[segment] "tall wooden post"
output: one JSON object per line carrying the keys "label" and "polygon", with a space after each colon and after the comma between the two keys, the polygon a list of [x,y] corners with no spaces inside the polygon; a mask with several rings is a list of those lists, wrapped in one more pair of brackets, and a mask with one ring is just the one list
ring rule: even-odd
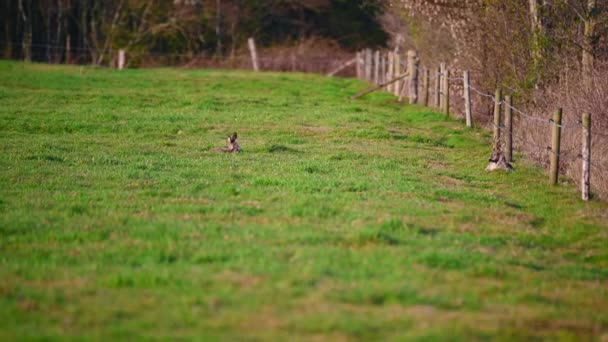
{"label": "tall wooden post", "polygon": [[[388,66],[387,81],[388,81],[394,78],[394,53],[390,51],[388,53]],[[394,86],[395,85],[391,84],[387,86],[387,92],[392,93],[393,93],[394,89]]]}
{"label": "tall wooden post", "polygon": [[371,49],[365,49],[365,79],[369,82],[373,81],[372,80],[372,53]]}
{"label": "tall wooden post", "polygon": [[562,115],[562,110],[560,107],[554,114],[553,118],[552,133],[551,159],[550,172],[550,184],[556,185],[558,181],[559,168],[560,154],[561,131]]}
{"label": "tall wooden post", "polygon": [[441,73],[442,77],[441,88],[441,110],[445,113],[443,114],[449,115],[449,79],[450,75],[446,63],[441,63]]}
{"label": "tall wooden post", "polygon": [[472,113],[472,106],[470,92],[470,76],[469,71],[464,71],[463,78],[463,84],[464,88],[463,90],[464,94],[465,110],[465,118],[467,127],[471,128],[473,126]]}
{"label": "tall wooden post", "polygon": [[408,93],[409,91],[409,96],[410,104],[418,103],[419,101],[418,89],[419,77],[418,66],[419,62],[418,59],[417,52],[413,50],[409,50],[407,56],[408,57],[407,64],[407,71],[409,74],[408,78],[409,88]]}
{"label": "tall wooden post", "polygon": [[374,82],[375,84],[379,84],[380,80],[379,78],[380,68],[380,51],[376,50],[375,52],[374,59]]}
{"label": "tall wooden post", "polygon": [[366,61],[367,63],[366,56],[366,49],[362,49],[364,50],[361,50],[361,78],[362,80],[366,80],[366,70],[367,66]]}
{"label": "tall wooden post", "polygon": [[364,64],[363,57],[363,53],[362,51],[358,51],[356,55],[357,78],[362,80],[364,72],[363,71],[363,62]]}
{"label": "tall wooden post", "polygon": [[436,69],[435,78],[435,89],[434,93],[435,101],[435,106],[436,108],[440,108],[441,104],[441,68]]}
{"label": "tall wooden post", "polygon": [[[401,58],[399,53],[395,51],[394,56],[394,77],[396,77],[401,74]],[[396,96],[400,96],[401,84],[401,82],[396,82],[393,87],[394,87],[394,95]]]}
{"label": "tall wooden post", "polygon": [[118,70],[123,70],[125,66],[126,62],[126,54],[124,49],[120,49],[118,52]]}
{"label": "tall wooden post", "polygon": [[495,94],[494,117],[493,137],[493,141],[495,144],[500,141],[501,131],[501,108],[502,96],[502,92],[500,89],[496,89]]}
{"label": "tall wooden post", "polygon": [[513,161],[513,155],[512,150],[513,146],[512,131],[512,96],[505,96],[504,113],[505,111],[505,157],[507,162],[510,163]]}
{"label": "tall wooden post", "polygon": [[424,106],[428,106],[429,104],[429,85],[430,71],[428,68],[424,68],[423,71],[423,95],[422,93],[423,98],[423,102]]}
{"label": "tall wooden post", "polygon": [[590,190],[590,170],[591,148],[591,115],[588,113],[584,113],[582,116],[582,123],[583,127],[582,138],[582,165],[581,186],[582,198],[585,202],[589,200]]}
{"label": "tall wooden post", "polygon": [[387,68],[386,69],[387,62],[387,58],[383,55],[385,54],[381,54],[381,68],[379,84],[384,83],[386,80],[386,76]]}
{"label": "tall wooden post", "polygon": [[71,54],[71,38],[69,34],[68,34],[66,38],[65,57],[66,64],[71,64],[72,59]]}
{"label": "tall wooden post", "polygon": [[258,57],[254,39],[249,37],[248,42],[248,46],[250,51],[252,62],[253,68],[255,72],[258,72],[259,70]]}

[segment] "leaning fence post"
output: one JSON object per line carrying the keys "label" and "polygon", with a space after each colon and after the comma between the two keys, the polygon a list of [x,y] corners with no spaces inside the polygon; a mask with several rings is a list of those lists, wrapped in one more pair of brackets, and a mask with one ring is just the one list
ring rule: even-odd
{"label": "leaning fence post", "polygon": [[591,115],[588,113],[584,113],[582,116],[582,123],[583,127],[582,138],[582,169],[581,184],[582,198],[585,202],[589,200],[590,188],[590,170],[591,148]]}
{"label": "leaning fence post", "polygon": [[558,181],[559,167],[560,153],[561,131],[562,113],[562,109],[560,108],[555,111],[552,122],[552,139],[551,154],[550,177],[550,184],[556,185]]}
{"label": "leaning fence post", "polygon": [[249,38],[248,40],[248,44],[251,56],[252,62],[253,67],[254,71],[258,72],[259,71],[259,67],[258,60],[257,52],[254,39],[253,38]]}
{"label": "leaning fence post", "polygon": [[396,83],[404,79],[409,74],[405,73],[399,75],[396,77],[379,85],[374,85],[365,90],[364,90],[360,92],[355,95],[351,96],[351,99],[356,99],[366,95],[377,90],[384,88],[386,85]]}
{"label": "leaning fence post", "polygon": [[441,68],[437,68],[435,78],[435,90],[434,94],[435,96],[435,106],[436,108],[440,108],[441,102],[440,103],[441,95]]}
{"label": "leaning fence post", "polygon": [[448,69],[446,63],[441,63],[442,86],[441,93],[441,100],[442,98],[441,109],[443,110],[444,114],[449,115],[449,80],[450,74]]}
{"label": "leaning fence post", "polygon": [[464,86],[463,93],[464,91],[465,113],[466,124],[470,129],[473,125],[472,120],[472,106],[470,92],[470,76],[469,71],[464,71],[463,78]]}
{"label": "leaning fence post", "polygon": [[502,92],[500,89],[496,89],[495,94],[494,118],[493,136],[493,140],[494,144],[498,144],[500,140],[501,130],[500,132],[501,127],[500,122],[501,124],[501,106]]}
{"label": "leaning fence post", "polygon": [[423,77],[423,93],[422,95],[424,100],[423,101],[424,106],[428,106],[429,102],[429,77],[430,72],[428,68],[424,68]]}
{"label": "leaning fence post", "polygon": [[504,113],[505,111],[505,150],[506,148],[505,155],[506,161],[510,164],[513,160],[513,155],[512,150],[513,146],[512,141],[512,96],[505,96]]}
{"label": "leaning fence post", "polygon": [[407,70],[409,74],[408,78],[409,82],[409,104],[419,103],[418,88],[419,79],[418,66],[418,61],[417,52],[413,50],[409,50],[407,56],[408,57],[407,64]]}

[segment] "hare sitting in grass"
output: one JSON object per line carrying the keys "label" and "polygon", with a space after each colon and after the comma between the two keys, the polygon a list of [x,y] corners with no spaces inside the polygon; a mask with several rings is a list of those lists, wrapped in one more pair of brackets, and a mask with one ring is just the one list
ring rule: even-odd
{"label": "hare sitting in grass", "polygon": [[491,157],[489,159],[489,163],[485,171],[494,171],[500,169],[508,171],[513,171],[513,167],[507,160],[505,156],[502,151],[502,146],[499,139],[495,139],[493,145],[493,149]]}
{"label": "hare sitting in grass", "polygon": [[222,153],[237,153],[241,152],[240,146],[238,142],[237,141],[237,137],[238,137],[236,132],[235,131],[232,135],[227,137],[227,147],[225,148],[218,148],[214,150],[215,152]]}

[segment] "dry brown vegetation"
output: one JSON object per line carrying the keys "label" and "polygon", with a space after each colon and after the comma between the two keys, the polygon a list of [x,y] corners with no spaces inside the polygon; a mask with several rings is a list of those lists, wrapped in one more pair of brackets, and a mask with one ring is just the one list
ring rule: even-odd
{"label": "dry brown vegetation", "polygon": [[[353,54],[342,48],[333,40],[316,37],[312,37],[290,44],[282,44],[258,49],[260,69],[266,71],[282,71],[316,73],[326,74],[353,58]],[[243,69],[252,69],[251,57],[248,50],[241,50],[234,57],[220,58],[186,58],[178,62],[178,65],[197,68],[201,67],[208,68]],[[148,58],[144,62],[143,66],[162,65],[164,61],[160,59]],[[342,70],[339,75],[344,76],[352,76],[356,73],[354,66]]]}
{"label": "dry brown vegetation", "polygon": [[[584,112],[592,113],[592,193],[608,199],[608,131],[608,39],[608,2],[604,0],[568,0],[553,2],[530,0],[504,1],[455,1],[391,0],[391,9],[383,19],[385,28],[393,36],[391,48],[419,50],[422,65],[434,69],[442,62],[448,62],[456,77],[461,75],[462,70],[470,70],[472,77],[472,86],[488,94],[493,94],[495,88],[502,88],[504,94],[513,96],[517,108],[532,118],[515,113],[514,133],[516,146],[521,153],[545,166],[549,159],[550,126],[549,119],[557,108],[564,108],[564,121],[561,172],[576,181],[580,178],[581,129],[579,121]],[[493,99],[472,93],[474,118],[478,125],[489,126],[493,113]],[[451,85],[452,93],[452,107],[456,114],[463,116],[462,83],[454,80]]]}

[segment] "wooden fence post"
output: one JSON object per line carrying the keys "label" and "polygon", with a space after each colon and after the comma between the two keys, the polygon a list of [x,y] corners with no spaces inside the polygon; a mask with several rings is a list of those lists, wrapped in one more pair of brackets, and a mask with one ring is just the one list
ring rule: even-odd
{"label": "wooden fence post", "polygon": [[382,54],[381,55],[381,68],[379,84],[384,83],[386,79],[386,74],[387,70],[386,66],[387,62],[387,57]]}
{"label": "wooden fence post", "polygon": [[591,115],[588,113],[584,113],[582,116],[582,123],[583,127],[582,138],[582,169],[581,184],[582,198],[585,202],[589,200],[590,188],[590,170],[591,148]]}
{"label": "wooden fence post", "polygon": [[555,111],[552,122],[552,138],[551,155],[550,178],[550,184],[556,185],[558,181],[559,168],[560,154],[561,132],[562,112],[562,108]]}
{"label": "wooden fence post", "polygon": [[66,48],[65,57],[66,64],[71,64],[72,60],[71,53],[71,39],[70,34],[67,34],[66,41],[66,45],[65,50]]}
{"label": "wooden fence post", "polygon": [[360,79],[363,80],[365,79],[366,66],[365,61],[366,63],[365,56],[365,50],[361,50],[360,55],[360,68],[361,66],[360,74]]}
{"label": "wooden fence post", "polygon": [[440,108],[441,104],[441,100],[440,102],[441,96],[441,68],[436,69],[435,80],[435,93],[434,91],[435,99],[435,106],[436,108]]}
{"label": "wooden fence post", "polygon": [[493,139],[493,143],[496,144],[499,142],[501,134],[501,108],[502,92],[500,89],[496,89],[495,94],[494,116]]}
{"label": "wooden fence post", "polygon": [[469,71],[464,71],[463,77],[464,87],[463,91],[464,91],[465,113],[466,124],[470,129],[473,125],[472,114],[472,106],[470,92],[470,76]]}
{"label": "wooden fence post", "polygon": [[506,148],[505,155],[506,161],[510,164],[513,160],[513,156],[512,147],[513,149],[512,138],[512,98],[509,94],[509,96],[505,96],[504,110],[505,114],[505,150]]}
{"label": "wooden fence post", "polygon": [[[395,51],[394,56],[394,76],[402,74],[401,73],[401,57],[399,53]],[[397,82],[393,84],[394,95],[396,96],[400,96],[401,84],[401,82]]]}
{"label": "wooden fence post", "polygon": [[429,85],[430,71],[428,68],[424,68],[423,73],[423,95],[422,95],[424,100],[423,101],[424,106],[428,106],[429,104]]}
{"label": "wooden fence post", "polygon": [[373,83],[377,85],[379,81],[380,64],[379,66],[380,60],[379,52],[380,51],[376,50],[371,52],[373,52]]}
{"label": "wooden fence post", "polygon": [[360,79],[361,75],[360,70],[361,70],[360,63],[360,52],[356,52],[355,59],[356,79]]}
{"label": "wooden fence post", "polygon": [[372,80],[372,53],[371,49],[367,48],[369,49],[365,49],[365,79],[369,82],[373,81]]}
{"label": "wooden fence post", "polygon": [[[388,53],[388,67],[387,80],[390,80],[394,78],[394,54],[391,50]],[[393,84],[389,84],[387,87],[387,92],[392,93],[394,89],[394,88]]]}
{"label": "wooden fence post", "polygon": [[441,85],[442,83],[441,90],[441,108],[445,115],[449,115],[449,80],[450,74],[448,69],[446,63],[441,63],[441,70],[442,80]]}
{"label": "wooden fence post", "polygon": [[248,40],[248,44],[251,56],[253,68],[255,72],[259,72],[259,68],[257,52],[254,39],[253,38],[249,38]]}
{"label": "wooden fence post", "polygon": [[419,103],[418,87],[419,79],[418,65],[419,63],[418,59],[417,52],[413,50],[409,50],[407,55],[408,57],[407,63],[408,68],[407,70],[409,74],[408,78],[409,82],[409,104]]}
{"label": "wooden fence post", "polygon": [[118,70],[123,70],[125,66],[126,62],[126,54],[124,49],[120,49],[118,52],[118,66],[117,64]]}

